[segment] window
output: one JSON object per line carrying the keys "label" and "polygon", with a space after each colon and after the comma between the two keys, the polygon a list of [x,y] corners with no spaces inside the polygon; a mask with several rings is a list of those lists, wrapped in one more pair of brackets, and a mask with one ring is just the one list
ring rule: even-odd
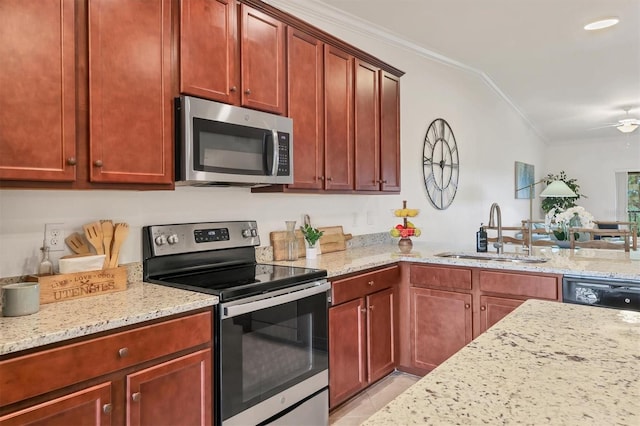
{"label": "window", "polygon": [[627,208],[628,220],[637,224],[638,224],[637,229],[640,228],[640,172],[627,172]]}

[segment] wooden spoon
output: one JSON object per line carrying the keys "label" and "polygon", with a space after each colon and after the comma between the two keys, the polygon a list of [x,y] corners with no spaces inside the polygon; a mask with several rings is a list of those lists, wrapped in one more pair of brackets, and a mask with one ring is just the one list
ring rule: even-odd
{"label": "wooden spoon", "polygon": [[104,254],[103,246],[102,229],[100,222],[98,221],[83,225],[83,230],[84,228],[86,238],[96,251],[97,254]]}
{"label": "wooden spoon", "polygon": [[81,234],[74,232],[65,238],[65,242],[72,251],[77,254],[90,254],[90,248],[85,240]]}
{"label": "wooden spoon", "polygon": [[120,248],[122,244],[127,237],[129,232],[129,225],[126,223],[116,223],[114,226],[113,243],[110,262],[109,267],[114,268],[118,266],[119,254]]}
{"label": "wooden spoon", "polygon": [[112,220],[101,220],[101,225],[103,237],[103,245],[105,257],[103,267],[105,269],[110,266],[111,252],[111,248],[114,229]]}

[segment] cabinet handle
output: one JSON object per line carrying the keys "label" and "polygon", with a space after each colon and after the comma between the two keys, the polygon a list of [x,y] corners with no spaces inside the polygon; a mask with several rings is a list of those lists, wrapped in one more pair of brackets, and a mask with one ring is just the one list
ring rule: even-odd
{"label": "cabinet handle", "polygon": [[465,309],[469,309],[470,308],[470,304],[465,304]]}
{"label": "cabinet handle", "polygon": [[110,414],[112,411],[112,404],[108,403],[103,405],[102,409],[105,414]]}
{"label": "cabinet handle", "polygon": [[237,91],[237,87],[235,86],[233,86],[230,88],[230,92],[235,92]]}
{"label": "cabinet handle", "polygon": [[244,93],[247,95],[250,95],[251,94],[251,90],[250,89],[246,89]]}
{"label": "cabinet handle", "polygon": [[118,353],[119,357],[122,358],[126,357],[129,355],[129,351],[128,348],[125,347],[120,349],[119,348]]}
{"label": "cabinet handle", "polygon": [[481,311],[485,311],[486,310],[486,306],[481,306],[480,309]]}
{"label": "cabinet handle", "polygon": [[373,286],[374,285],[374,281],[372,280],[373,281],[368,281],[368,283],[366,283],[370,286]]}
{"label": "cabinet handle", "polygon": [[141,394],[140,392],[136,392],[131,395],[132,400],[135,402],[139,402],[141,399]]}
{"label": "cabinet handle", "polygon": [[68,165],[75,166],[77,163],[77,161],[75,157],[71,157],[66,160],[67,164]]}
{"label": "cabinet handle", "polygon": [[103,164],[102,160],[97,160],[94,162],[94,166],[97,167],[102,167],[103,165]]}

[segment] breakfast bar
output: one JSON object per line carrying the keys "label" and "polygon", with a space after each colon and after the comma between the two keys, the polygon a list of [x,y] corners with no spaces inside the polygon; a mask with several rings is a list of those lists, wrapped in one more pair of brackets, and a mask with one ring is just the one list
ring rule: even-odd
{"label": "breakfast bar", "polygon": [[481,335],[368,419],[364,424],[368,426],[408,424],[430,425],[461,424],[636,425],[640,423],[640,312],[564,304],[530,299],[497,324]]}

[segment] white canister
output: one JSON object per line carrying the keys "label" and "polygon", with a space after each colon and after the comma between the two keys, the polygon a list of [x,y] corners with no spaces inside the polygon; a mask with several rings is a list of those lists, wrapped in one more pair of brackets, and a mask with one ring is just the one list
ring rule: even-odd
{"label": "white canister", "polygon": [[3,316],[7,317],[28,315],[38,312],[40,304],[40,287],[38,282],[22,282],[2,286],[2,312]]}

